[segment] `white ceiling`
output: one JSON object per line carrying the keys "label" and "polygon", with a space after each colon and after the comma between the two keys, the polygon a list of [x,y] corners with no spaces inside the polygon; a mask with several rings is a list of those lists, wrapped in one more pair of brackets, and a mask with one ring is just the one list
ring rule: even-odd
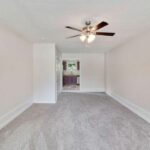
{"label": "white ceiling", "polygon": [[[0,22],[8,26],[20,34],[27,39],[33,42],[54,42],[61,51],[66,52],[104,52],[110,50],[123,43],[140,34],[145,31],[150,30],[150,0],[0,0]],[[95,41],[91,45],[86,45],[80,42],[78,37],[71,39],[66,39],[67,36],[78,34],[78,32],[73,30],[65,29],[66,24],[67,25],[79,28],[84,26],[84,21],[90,19],[94,25],[102,21],[106,21],[110,24],[100,31],[107,31],[116,32],[116,35],[113,37],[109,37],[101,36],[97,37]]]}

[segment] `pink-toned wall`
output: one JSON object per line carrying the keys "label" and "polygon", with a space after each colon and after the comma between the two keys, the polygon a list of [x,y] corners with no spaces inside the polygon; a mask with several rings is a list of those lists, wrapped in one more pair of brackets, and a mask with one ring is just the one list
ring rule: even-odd
{"label": "pink-toned wall", "polygon": [[147,111],[148,112],[150,112],[150,32],[145,34],[144,34],[137,37],[136,38],[129,41],[125,44],[109,52],[106,57],[107,69],[107,92],[109,92],[122,98],[129,101],[130,102]]}
{"label": "pink-toned wall", "polygon": [[21,105],[23,106],[27,101],[28,103],[31,99],[32,101],[33,85],[32,87],[33,81],[33,59],[32,44],[25,40],[15,33],[4,27],[0,26],[0,118],[4,115],[13,110],[17,108]]}

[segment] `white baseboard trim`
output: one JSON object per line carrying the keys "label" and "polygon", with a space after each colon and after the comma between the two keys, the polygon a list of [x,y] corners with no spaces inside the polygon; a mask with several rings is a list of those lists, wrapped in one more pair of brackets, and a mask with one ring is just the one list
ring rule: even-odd
{"label": "white baseboard trim", "polygon": [[0,117],[0,129],[1,129],[11,122],[13,120],[27,109],[33,104],[33,101],[31,97],[30,99],[29,99],[21,104],[15,108],[11,110],[7,113]]}
{"label": "white baseboard trim", "polygon": [[34,103],[37,104],[55,104],[57,102],[51,101],[41,101],[35,100]]}
{"label": "white baseboard trim", "polygon": [[115,100],[120,103],[126,107],[139,116],[149,123],[150,123],[150,112],[149,112],[145,110],[139,106],[124,98],[116,94],[109,91],[106,92],[106,93]]}
{"label": "white baseboard trim", "polygon": [[105,92],[105,90],[83,90],[80,92],[85,93],[98,93]]}
{"label": "white baseboard trim", "polygon": [[68,93],[66,92],[70,93],[68,92],[73,93],[98,93],[105,92],[105,90],[62,90],[61,93]]}

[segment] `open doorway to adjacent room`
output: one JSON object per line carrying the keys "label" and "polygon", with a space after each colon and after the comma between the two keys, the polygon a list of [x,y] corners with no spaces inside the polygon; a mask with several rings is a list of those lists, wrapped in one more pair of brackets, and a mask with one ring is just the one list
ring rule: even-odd
{"label": "open doorway to adjacent room", "polygon": [[78,60],[63,60],[62,62],[63,68],[62,77],[63,75],[62,80],[62,87],[63,91],[76,91],[80,90],[80,61]]}

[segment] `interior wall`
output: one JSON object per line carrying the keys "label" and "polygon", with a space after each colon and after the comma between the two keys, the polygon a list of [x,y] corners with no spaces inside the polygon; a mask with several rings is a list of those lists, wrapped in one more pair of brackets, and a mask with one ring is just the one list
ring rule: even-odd
{"label": "interior wall", "polygon": [[107,54],[107,92],[118,96],[123,98],[136,105],[145,110],[150,112],[150,46],[149,42],[150,36],[150,32],[136,38],[136,39],[131,40],[127,43],[111,51]]}
{"label": "interior wall", "polygon": [[104,68],[104,54],[102,53],[63,53],[62,55],[62,59],[65,60],[79,60],[80,62],[80,91],[83,92],[104,92],[105,90],[105,85]]}
{"label": "interior wall", "polygon": [[4,27],[0,26],[0,117],[15,109],[19,106],[29,101],[32,101],[33,85],[33,57],[32,44],[28,42],[19,36],[15,33]]}
{"label": "interior wall", "polygon": [[62,68],[62,57],[61,53],[57,48],[56,51],[56,90],[57,98],[61,92],[61,87],[62,85],[61,86],[62,74],[61,75]]}
{"label": "interior wall", "polygon": [[37,103],[54,103],[57,101],[56,84],[56,53],[55,44],[51,43],[35,43],[33,47],[34,51],[34,101]]}

